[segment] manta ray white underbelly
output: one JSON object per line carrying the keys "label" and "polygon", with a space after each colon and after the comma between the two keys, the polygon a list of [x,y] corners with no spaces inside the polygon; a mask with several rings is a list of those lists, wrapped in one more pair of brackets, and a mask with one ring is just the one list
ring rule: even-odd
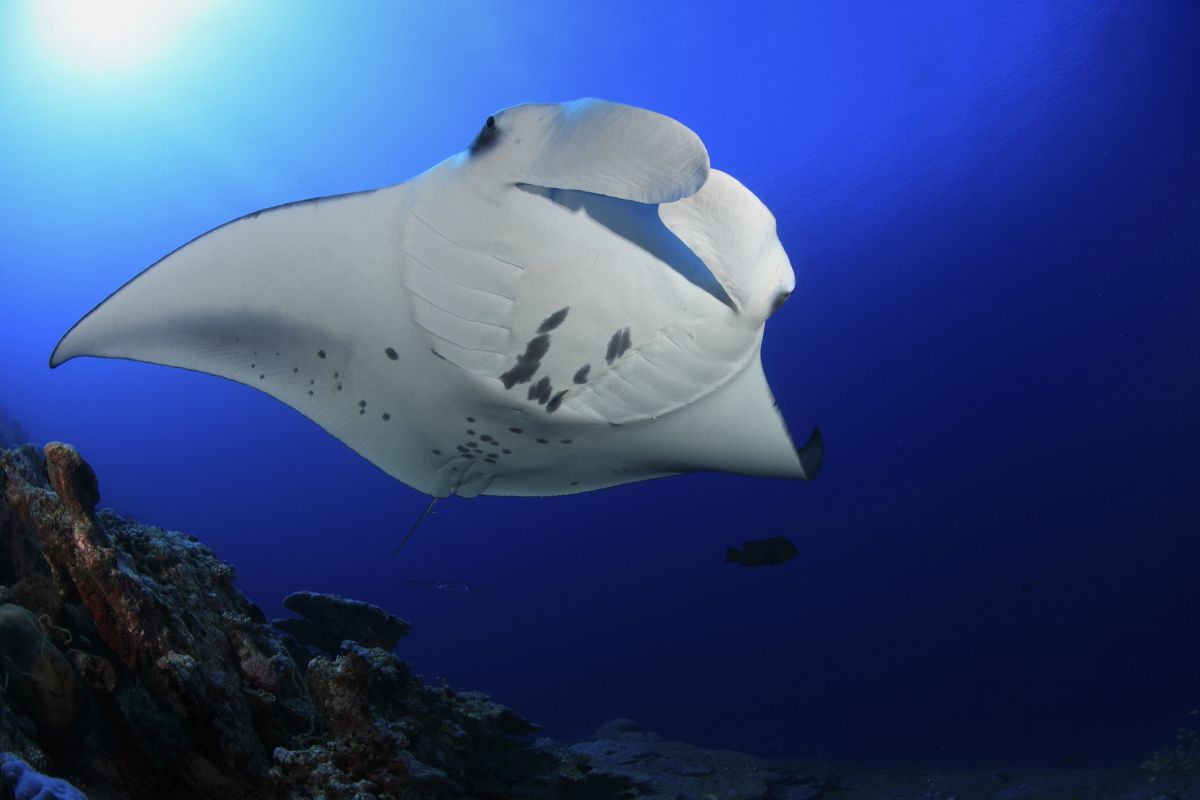
{"label": "manta ray white underbelly", "polygon": [[490,116],[469,148],[405,183],[376,190],[294,203],[244,216],[201,236],[147,269],[90,312],[65,335],[51,356],[51,367],[82,355],[132,359],[206,372],[252,386],[295,408],[394,477],[429,495],[566,495],[683,471],[709,470],[792,478],[814,478],[824,450],[818,430],[797,450],[762,374],[760,348],[765,322],[794,288],[794,276],[768,209],[734,178],[711,168],[703,143],[682,124],[650,111],[593,99],[562,104],[516,106]]}

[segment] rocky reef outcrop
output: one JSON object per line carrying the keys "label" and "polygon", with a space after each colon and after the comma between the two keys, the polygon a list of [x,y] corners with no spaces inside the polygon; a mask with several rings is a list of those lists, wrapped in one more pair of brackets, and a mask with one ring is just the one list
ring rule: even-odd
{"label": "rocky reef outcrop", "polygon": [[757,800],[986,798],[997,800],[1103,797],[1118,800],[1200,797],[1200,779],[1187,752],[1172,750],[1145,770],[869,770],[802,760],[771,760],[664,740],[628,719],[611,720],[587,741],[571,745],[536,736],[538,726],[480,693],[428,685],[391,651],[410,625],[374,606],[327,595],[296,593],[286,603],[301,619],[272,623],[236,586],[234,570],[193,537],[137,523],[108,510],[97,511],[100,484],[90,466],[68,445],[52,443],[41,449],[27,445],[0,452],[0,800],[176,798],[294,800]]}
{"label": "rocky reef outcrop", "polygon": [[97,476],[74,448],[53,442],[40,450],[29,445],[0,453],[0,747],[37,772],[65,778],[92,798],[347,798],[468,797],[531,798],[564,796],[562,786],[586,798],[588,780],[571,758],[533,749],[526,738],[539,727],[481,694],[425,685],[407,664],[379,645],[393,646],[409,624],[365,604],[311,595],[292,604],[322,631],[314,643],[327,651],[311,659],[236,588],[233,569],[192,537],[141,524],[95,507],[100,497]]}
{"label": "rocky reef outcrop", "polygon": [[283,601],[284,608],[295,613],[301,617],[272,620],[274,627],[294,637],[300,645],[328,654],[337,654],[343,641],[350,640],[365,646],[392,650],[411,628],[410,623],[373,605],[333,595],[302,591],[290,594]]}

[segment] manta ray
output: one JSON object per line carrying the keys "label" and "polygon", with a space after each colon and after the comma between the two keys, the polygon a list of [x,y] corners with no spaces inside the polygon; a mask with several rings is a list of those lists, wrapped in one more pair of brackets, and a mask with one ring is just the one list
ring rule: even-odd
{"label": "manta ray", "polygon": [[698,135],[668,116],[618,103],[585,99],[566,103],[517,105],[488,116],[469,147],[408,181],[388,187],[291,203],[246,215],[199,236],[134,277],[75,324],[52,351],[51,368],[78,356],[128,359],[200,371],[251,386],[291,406],[390,475],[435,499],[452,495],[563,495],[700,469],[805,480],[816,476],[824,450],[819,428],[797,449],[765,379],[759,353],[765,324],[794,290],[795,277],[769,209],[736,179],[712,167]]}

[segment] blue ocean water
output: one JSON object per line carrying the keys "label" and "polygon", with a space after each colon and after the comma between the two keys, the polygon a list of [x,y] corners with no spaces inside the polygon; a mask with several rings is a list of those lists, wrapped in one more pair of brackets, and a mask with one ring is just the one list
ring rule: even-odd
{"label": "blue ocean water", "polygon": [[[104,502],[122,513],[198,536],[237,568],[242,588],[273,617],[289,591],[337,592],[386,607],[416,626],[397,651],[430,679],[487,691],[567,740],[621,715],[667,736],[715,746],[891,763],[1072,765],[1137,761],[1166,743],[1200,701],[1200,100],[1200,12],[1189,2],[1082,2],[746,3],[206,3],[108,54],[62,36],[68,19],[16,2],[0,8],[0,403],[38,440],[76,444],[99,473]],[[763,363],[792,430],[824,429],[828,456],[819,480],[806,484],[722,475],[692,475],[555,499],[484,498],[443,502],[396,559],[385,557],[427,503],[281,403],[232,382],[157,366],[82,359],[50,372],[48,353],[74,321],[131,276],[195,235],[243,213],[292,200],[401,182],[467,145],[487,115],[511,104],[595,96],[649,108],[681,120],[703,138],[714,165],[738,177],[772,209],[797,273],[797,292],[767,326]],[[801,554],[778,569],[725,566],[726,544],[785,534]]]}

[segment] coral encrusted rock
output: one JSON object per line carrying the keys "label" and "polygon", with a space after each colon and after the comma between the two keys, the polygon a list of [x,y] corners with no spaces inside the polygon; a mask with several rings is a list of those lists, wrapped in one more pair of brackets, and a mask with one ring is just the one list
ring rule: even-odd
{"label": "coral encrusted rock", "polygon": [[573,757],[543,753],[520,738],[539,728],[484,696],[428,686],[390,651],[410,624],[369,604],[305,592],[290,596],[288,605],[322,630],[313,641],[328,653],[311,660],[266,621],[264,614],[236,588],[233,570],[193,537],[144,525],[97,507],[101,482],[73,447],[53,442],[42,450],[29,446],[0,452],[0,752],[12,753],[27,785],[59,786],[49,776],[60,776],[96,800],[155,797],[256,800],[481,798],[543,800],[559,797],[560,768],[569,760],[575,784],[587,784]]}

